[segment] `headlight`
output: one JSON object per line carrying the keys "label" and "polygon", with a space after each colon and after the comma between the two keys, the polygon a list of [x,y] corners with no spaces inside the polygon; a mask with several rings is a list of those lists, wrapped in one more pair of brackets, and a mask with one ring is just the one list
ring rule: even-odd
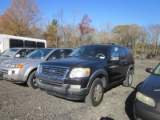
{"label": "headlight", "polygon": [[40,73],[42,72],[42,66],[40,65],[38,65],[37,72]]}
{"label": "headlight", "polygon": [[12,68],[23,68],[24,65],[22,64],[8,64],[7,67]]}
{"label": "headlight", "polygon": [[75,77],[79,78],[84,77],[88,77],[90,74],[90,69],[88,68],[76,68],[72,69],[72,70],[69,76],[71,78],[77,78]]}
{"label": "headlight", "polygon": [[151,98],[139,92],[136,93],[136,98],[143,103],[144,103],[150,106],[155,107],[155,103],[154,99]]}

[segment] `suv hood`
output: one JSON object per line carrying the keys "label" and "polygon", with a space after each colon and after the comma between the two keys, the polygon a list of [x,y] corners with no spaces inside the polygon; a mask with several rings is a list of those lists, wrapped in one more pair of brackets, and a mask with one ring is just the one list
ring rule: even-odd
{"label": "suv hood", "polygon": [[140,89],[140,92],[155,99],[158,99],[160,102],[160,96],[159,98],[160,94],[160,75],[151,74],[145,81],[142,85]]}
{"label": "suv hood", "polygon": [[57,66],[70,67],[74,67],[72,66],[77,67],[81,67],[86,66],[84,67],[90,66],[94,66],[94,65],[98,66],[99,64],[100,61],[102,66],[102,63],[106,60],[102,59],[104,60],[101,59],[101,60],[98,58],[94,58],[80,57],[70,57],[68,58],[62,59],[58,59],[53,61],[45,62],[41,63],[41,65],[46,65]]}
{"label": "suv hood", "polygon": [[4,63],[7,64],[24,64],[37,63],[43,62],[43,60],[41,59],[24,59],[26,58],[23,59],[19,58],[17,59],[5,60]]}
{"label": "suv hood", "polygon": [[15,58],[9,57],[4,57],[0,58],[0,63],[5,61],[8,60],[13,60]]}

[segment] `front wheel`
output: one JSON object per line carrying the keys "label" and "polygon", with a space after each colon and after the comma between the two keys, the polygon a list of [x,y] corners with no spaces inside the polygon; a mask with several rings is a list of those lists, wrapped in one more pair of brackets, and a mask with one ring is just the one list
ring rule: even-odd
{"label": "front wheel", "polygon": [[100,78],[96,78],[92,84],[91,88],[90,89],[89,94],[87,95],[85,100],[87,104],[95,107],[98,106],[101,102],[103,98],[103,94],[104,94],[102,82]]}
{"label": "front wheel", "polygon": [[37,89],[38,87],[37,88],[37,83],[35,73],[37,71],[35,71],[31,73],[29,77],[27,82],[28,86],[34,88],[32,89]]}
{"label": "front wheel", "polygon": [[132,85],[133,79],[133,72],[131,71],[129,71],[126,77],[126,80],[123,81],[123,86],[128,87],[130,87]]}

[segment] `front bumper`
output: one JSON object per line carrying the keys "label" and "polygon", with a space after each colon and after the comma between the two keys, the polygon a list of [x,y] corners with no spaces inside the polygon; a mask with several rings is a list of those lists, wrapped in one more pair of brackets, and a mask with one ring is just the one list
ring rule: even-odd
{"label": "front bumper", "polygon": [[26,82],[27,76],[21,75],[21,70],[19,69],[13,69],[10,68],[6,69],[0,69],[1,74],[1,78],[2,78],[9,81],[16,83],[22,83]]}
{"label": "front bumper", "polygon": [[156,108],[148,106],[149,105],[144,104],[137,100],[135,100],[134,103],[134,108],[133,106],[134,110],[134,114],[135,120],[137,120],[139,117],[139,120],[160,120],[160,113]]}
{"label": "front bumper", "polygon": [[37,79],[37,85],[40,89],[45,91],[49,94],[50,94],[60,97],[71,100],[81,100],[85,99],[85,98],[89,92],[89,89],[85,88],[77,89],[70,89],[70,85],[68,84],[60,84],[62,85],[56,84],[48,84],[46,83],[42,80]]}

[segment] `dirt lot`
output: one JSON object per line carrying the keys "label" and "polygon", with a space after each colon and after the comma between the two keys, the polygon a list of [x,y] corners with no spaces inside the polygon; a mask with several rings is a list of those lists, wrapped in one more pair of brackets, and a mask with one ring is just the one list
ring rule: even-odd
{"label": "dirt lot", "polygon": [[153,60],[135,60],[136,64],[135,65],[136,69],[135,70],[134,81],[131,88],[124,87],[121,85],[117,86],[117,87],[110,90],[105,93],[104,96],[102,103],[97,107],[91,107],[87,106],[84,102],[79,102],[71,101],[63,99],[53,96],[47,94],[43,92],[38,89],[34,90],[26,86],[14,84],[4,80],[0,81],[0,120],[28,120],[32,119],[37,120],[45,120],[43,119],[52,120],[106,120],[129,120],[133,118],[132,109],[132,104],[134,97],[134,88],[150,74],[145,72],[145,68],[150,67],[152,68],[156,66],[159,61],[160,60],[155,60],[151,59]]}

